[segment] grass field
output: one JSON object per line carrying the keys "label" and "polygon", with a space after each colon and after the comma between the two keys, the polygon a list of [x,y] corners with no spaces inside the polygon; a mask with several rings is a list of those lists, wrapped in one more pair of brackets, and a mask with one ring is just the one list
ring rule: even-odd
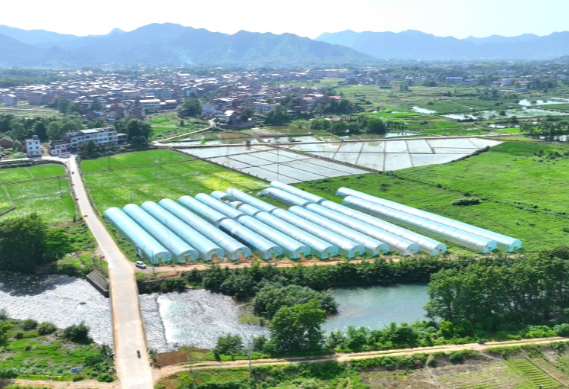
{"label": "grass field", "polygon": [[4,169],[0,169],[0,183],[28,180],[36,178],[46,178],[59,176],[65,174],[66,170],[64,166],[53,164],[47,164],[49,165],[44,165],[29,167],[25,167]]}
{"label": "grass field", "polygon": [[[71,195],[69,183],[68,179],[51,179],[42,181],[33,181],[22,183],[3,186],[10,198],[17,207],[17,209],[3,216],[2,219],[25,215],[35,211],[46,220],[50,224],[56,224],[66,222],[72,220],[75,214],[75,207],[74,200]],[[2,210],[3,204],[7,204],[7,198],[2,188],[0,188],[0,211]],[[59,184],[61,184],[61,196],[60,191]]]}
{"label": "grass field", "polygon": [[[567,212],[566,202],[569,197],[569,187],[565,184],[569,178],[569,155],[550,159],[533,155],[541,150],[547,155],[566,153],[569,149],[563,146],[556,146],[534,143],[508,142],[493,148],[489,151],[462,161],[441,165],[428,166],[397,171],[397,177],[386,174],[373,174],[336,178],[305,183],[296,186],[340,203],[340,198],[334,196],[336,190],[343,186],[415,207],[520,239],[526,251],[531,252],[566,244],[569,237],[569,217],[558,214]],[[467,196],[476,196],[487,199],[478,205],[462,207],[450,205],[452,201]]]}
{"label": "grass field", "polygon": [[28,102],[22,102],[20,101],[16,107],[6,107],[4,104],[0,105],[0,115],[5,114],[9,114],[13,115],[17,117],[50,117],[57,116],[55,117],[63,116],[58,111],[54,109],[37,106],[31,106],[26,103]]}
{"label": "grass field", "polygon": [[246,190],[260,190],[268,185],[264,182],[200,160],[194,160],[176,164],[163,165],[85,175],[85,181],[98,211],[102,213],[110,207],[121,207],[130,203],[140,204],[146,201],[158,201],[164,198],[171,198],[176,200],[183,195],[194,195],[198,193],[210,193],[215,190],[225,190],[230,187]]}
{"label": "grass field", "polygon": [[146,151],[123,154],[91,160],[85,160],[81,162],[81,170],[85,173],[116,169],[132,167],[136,167],[158,163],[175,162],[180,161],[191,160],[191,157],[167,150],[152,150]]}
{"label": "grass field", "polygon": [[172,137],[200,130],[209,127],[209,122],[194,118],[180,119],[175,112],[165,112],[163,113],[154,114],[150,116],[150,123],[153,129],[153,139],[156,140]]}

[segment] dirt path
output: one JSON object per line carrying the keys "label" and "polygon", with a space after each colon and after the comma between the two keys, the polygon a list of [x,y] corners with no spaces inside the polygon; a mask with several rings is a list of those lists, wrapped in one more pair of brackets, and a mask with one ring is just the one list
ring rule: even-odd
{"label": "dirt path", "polygon": [[[389,356],[402,356],[420,353],[428,353],[443,352],[447,353],[455,351],[466,350],[484,351],[490,348],[542,344],[547,344],[559,341],[566,341],[566,338],[556,337],[551,338],[529,339],[517,341],[495,342],[489,342],[484,345],[480,345],[476,343],[461,345],[451,345],[394,350],[364,352],[358,353],[343,353],[323,356],[307,357],[298,357],[278,359],[270,359],[254,360],[250,363],[254,366],[275,365],[285,365],[295,363],[320,363],[330,361],[345,362],[347,361]],[[221,362],[205,362],[192,364],[192,369],[196,370],[213,369],[225,369],[241,367],[248,367],[248,361],[244,360],[239,361]],[[187,371],[189,368],[188,364],[169,366],[159,369],[154,369],[153,373],[155,382],[164,377],[182,371]]]}

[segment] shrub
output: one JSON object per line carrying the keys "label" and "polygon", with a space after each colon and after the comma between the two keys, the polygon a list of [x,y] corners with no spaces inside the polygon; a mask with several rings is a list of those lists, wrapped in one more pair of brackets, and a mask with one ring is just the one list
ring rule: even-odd
{"label": "shrub", "polygon": [[427,366],[431,367],[435,367],[437,364],[436,357],[432,355],[429,357],[426,362]]}
{"label": "shrub", "polygon": [[82,322],[78,325],[73,325],[64,329],[63,336],[64,338],[77,343],[90,343],[91,341],[89,335],[90,327],[86,326],[84,322]]}
{"label": "shrub", "polygon": [[451,205],[456,206],[467,206],[480,204],[480,199],[477,197],[466,197],[464,198],[458,199],[451,202]]}
{"label": "shrub", "polygon": [[464,361],[464,353],[461,351],[457,351],[452,353],[451,353],[449,357],[449,361],[452,363],[460,363]]}
{"label": "shrub", "polygon": [[104,373],[97,376],[97,380],[100,382],[112,382],[114,381],[114,377],[110,374],[108,373]]}
{"label": "shrub", "polygon": [[37,330],[39,335],[47,335],[53,333],[57,330],[56,326],[53,323],[49,322],[44,322],[40,324],[39,325]]}
{"label": "shrub", "polygon": [[238,355],[244,353],[244,347],[243,342],[241,336],[228,334],[229,335],[218,337],[217,344],[213,352],[217,351],[217,353],[224,355],[232,355],[236,354]]}
{"label": "shrub", "polygon": [[35,329],[38,325],[37,321],[31,319],[27,319],[26,321],[25,319],[22,325],[22,328],[27,331],[30,330]]}
{"label": "shrub", "polygon": [[14,337],[14,338],[18,340],[23,339],[24,335],[24,333],[22,332],[17,332]]}
{"label": "shrub", "polygon": [[1,311],[0,309],[0,321],[5,321],[9,319],[8,315],[6,311],[7,310],[2,309]]}

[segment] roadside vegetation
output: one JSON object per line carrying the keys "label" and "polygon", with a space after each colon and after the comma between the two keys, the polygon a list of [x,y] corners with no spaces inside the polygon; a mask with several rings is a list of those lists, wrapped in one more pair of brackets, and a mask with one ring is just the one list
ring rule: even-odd
{"label": "roadside vegetation", "polygon": [[[89,336],[89,327],[82,323],[62,329],[57,329],[54,324],[48,322],[40,323],[33,320],[19,320],[9,319],[4,311],[0,311],[0,379],[24,379],[66,381],[79,381],[83,379],[96,379],[102,382],[110,382],[115,381],[113,355],[112,349],[106,345],[94,345]],[[83,367],[82,372],[72,373],[70,369]]]}

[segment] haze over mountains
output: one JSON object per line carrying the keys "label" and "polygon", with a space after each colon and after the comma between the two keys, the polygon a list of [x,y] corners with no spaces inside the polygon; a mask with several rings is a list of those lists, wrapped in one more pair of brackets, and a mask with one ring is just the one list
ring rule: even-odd
{"label": "haze over mountains", "polygon": [[514,37],[492,36],[484,38],[469,37],[465,39],[442,37],[411,30],[398,33],[386,32],[362,32],[346,31],[334,33],[324,33],[315,40],[290,34],[259,33],[240,31],[233,35],[186,27],[176,24],[149,24],[128,33],[116,28],[108,34],[81,37],[42,30],[26,30],[0,25],[0,66],[42,67],[65,68],[84,66],[103,66],[144,65],[148,66],[198,64],[207,65],[302,66],[321,65],[325,66],[372,65],[383,59],[437,60],[551,59],[569,55],[569,32],[561,32],[542,37],[530,33]]}
{"label": "haze over mountains", "polygon": [[373,63],[374,58],[344,46],[339,46],[317,41],[291,34],[276,35],[269,33],[257,33],[242,31],[232,35],[167,23],[165,24],[151,24],[129,32],[123,32],[116,29],[107,35],[79,37],[40,30],[27,31],[0,25],[0,66],[36,66],[67,67],[87,65],[98,66],[106,64],[123,65],[143,64],[148,65],[171,65],[194,64],[217,65],[268,65],[279,66],[324,64],[328,65],[352,63],[358,64]]}
{"label": "haze over mountains", "polygon": [[569,54],[569,32],[561,32],[542,37],[531,34],[526,34],[514,37],[492,36],[484,38],[469,37],[465,39],[459,39],[452,37],[439,37],[418,31],[410,30],[398,33],[388,32],[356,32],[348,30],[342,32],[321,34],[316,40],[333,44],[343,45],[380,59],[387,59],[391,58],[402,59],[431,60],[482,60],[511,59],[531,59],[540,60],[557,58]]}

